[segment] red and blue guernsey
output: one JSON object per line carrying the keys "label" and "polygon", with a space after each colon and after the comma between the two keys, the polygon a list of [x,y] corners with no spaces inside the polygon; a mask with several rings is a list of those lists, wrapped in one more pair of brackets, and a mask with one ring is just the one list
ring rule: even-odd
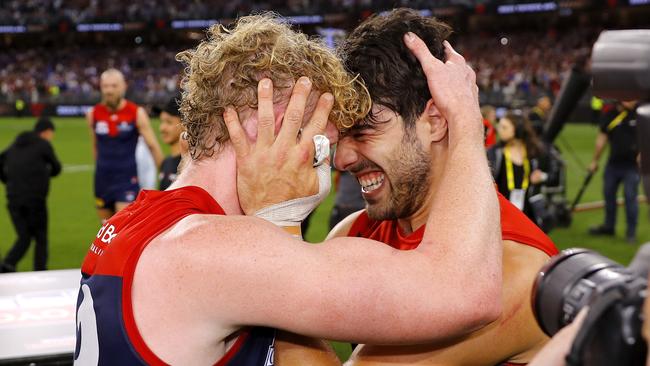
{"label": "red and blue guernsey", "polygon": [[[558,250],[549,237],[522,212],[497,192],[500,208],[501,227],[503,240],[510,240],[520,244],[533,247],[551,256],[558,254]],[[422,241],[425,225],[408,235],[402,232],[396,220],[377,221],[369,218],[365,210],[355,221],[350,229],[348,236],[368,238],[382,242],[400,250],[411,250],[417,248]],[[499,366],[519,366],[524,364],[504,362]]]}
{"label": "red and blue guernsey", "polygon": [[[75,353],[75,365],[166,365],[147,345],[136,327],[132,309],[131,288],[135,269],[141,254],[151,240],[188,215],[197,214],[226,215],[220,205],[205,191],[198,187],[190,186],[168,191],[141,191],[135,202],[109,219],[97,234],[82,265],[82,278],[77,304],[77,339]],[[219,366],[262,366],[273,365],[275,333],[274,329],[257,327],[242,330],[235,343],[226,354],[215,363]]]}
{"label": "red and blue guernsey", "polygon": [[98,208],[108,207],[116,202],[130,202],[134,200],[139,190],[137,177],[136,150],[139,134],[136,122],[138,105],[125,99],[124,107],[116,111],[111,111],[103,104],[94,105],[92,121],[97,155],[94,190]]}

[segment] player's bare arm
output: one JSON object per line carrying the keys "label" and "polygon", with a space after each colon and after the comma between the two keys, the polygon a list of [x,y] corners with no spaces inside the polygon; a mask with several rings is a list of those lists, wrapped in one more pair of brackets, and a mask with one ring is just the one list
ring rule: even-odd
{"label": "player's bare arm", "polygon": [[160,168],[161,165],[164,158],[162,151],[155,134],[151,126],[149,117],[146,112],[142,107],[138,107],[137,112],[136,122],[139,132],[143,137],[148,147],[151,152],[157,167]]}
{"label": "player's bare arm", "polygon": [[95,135],[94,130],[93,118],[93,114],[94,108],[89,108],[85,115],[85,117],[89,130],[90,138],[92,145],[92,147],[93,157],[96,162],[97,159],[97,152]]}
{"label": "player's bare arm", "polygon": [[[424,243],[418,250],[408,253],[397,253],[389,248],[372,248],[375,242],[353,238],[343,238],[331,241],[319,246],[303,246],[292,250],[302,252],[310,258],[309,252],[326,253],[314,257],[318,263],[319,258],[336,259],[332,262],[326,261],[322,264],[310,263],[310,268],[321,268],[319,275],[329,279],[338,278],[351,284],[353,288],[366,290],[370,293],[358,293],[365,300],[349,299],[349,304],[342,303],[341,296],[331,297],[332,305],[327,302],[327,295],[336,294],[342,290],[349,295],[347,289],[334,288],[326,291],[323,287],[329,284],[321,284],[318,293],[325,294],[325,304],[321,308],[331,310],[348,325],[365,323],[376,324],[381,329],[373,329],[366,326],[366,332],[361,336],[378,337],[376,342],[392,342],[388,338],[397,337],[399,342],[416,341],[418,334],[433,339],[475,329],[495,319],[500,310],[500,305],[495,309],[492,301],[500,290],[500,238],[498,214],[488,217],[478,215],[480,219],[490,221],[487,225],[483,222],[479,223],[479,227],[487,231],[474,236],[470,235],[460,239],[470,243],[467,247],[471,253],[467,252],[450,254],[438,239],[447,240],[447,245],[458,238],[458,233],[452,233],[451,225],[428,225]],[[457,129],[463,129],[463,123],[476,125],[475,141],[464,138],[458,138],[459,148],[466,142],[471,148],[461,148],[454,150],[461,166],[467,166],[468,160],[464,155],[466,153],[484,164],[477,169],[466,170],[451,168],[446,172],[457,186],[458,176],[479,171],[479,178],[472,176],[462,178],[473,181],[485,178],[486,198],[479,198],[488,209],[493,208],[498,213],[496,200],[482,146],[480,119],[473,115],[465,115],[456,113],[451,120],[458,124]],[[468,95],[477,100],[475,85],[472,78],[473,73],[463,62],[447,66],[436,60],[441,66],[433,77],[434,81],[449,84],[459,84],[471,90],[459,95],[441,95],[437,97],[443,100],[449,99],[447,106],[462,102],[466,106]],[[437,288],[431,292],[447,298],[456,305],[452,310],[447,306],[436,307],[435,300],[428,298],[410,303],[412,307],[405,311],[403,301],[407,292],[412,294],[419,285],[427,287],[432,286]],[[329,338],[356,340],[360,339],[333,324],[322,324],[316,334],[311,329],[289,329],[300,333]],[[485,275],[464,279],[463,275],[457,273],[462,263],[466,263],[467,256],[476,256],[476,252],[483,253],[470,260],[485,266],[485,256],[491,257]],[[266,166],[257,166],[255,170],[256,179],[250,181],[260,183],[260,178],[274,176],[264,169],[272,169],[277,172],[281,167],[276,166],[270,167]],[[412,314],[414,322],[405,327],[386,319],[398,322],[405,319],[396,319],[395,312],[399,309],[408,314]],[[473,287],[477,277],[486,279],[481,289],[473,289],[462,291],[452,288],[460,283]],[[441,316],[430,329],[422,323],[423,316],[425,311],[429,319],[433,313]],[[369,311],[365,302],[369,295],[377,304],[377,312]],[[451,203],[441,204],[438,208],[457,210],[458,204],[455,199],[450,199]],[[279,240],[273,250],[281,250],[285,245],[296,246]],[[429,263],[423,266],[422,272],[412,269],[418,263]],[[279,149],[276,156],[287,156],[286,150]],[[354,277],[361,267],[370,271]],[[431,284],[430,278],[442,279],[439,283]],[[306,257],[298,261],[303,265],[310,262]],[[247,178],[240,171],[238,183]],[[456,321],[462,322],[462,332],[457,326]],[[231,137],[237,135],[237,131],[230,130]],[[478,101],[471,100],[475,105],[478,114]],[[401,327],[405,334],[396,335]],[[409,268],[409,275],[404,276],[405,269]],[[296,135],[286,141],[296,141]],[[470,211],[476,211],[475,201]],[[437,216],[438,223],[446,219]],[[260,186],[267,187],[270,185],[261,182]],[[320,322],[315,317],[310,323]],[[295,254],[291,259],[302,258]],[[442,75],[444,80],[434,80]],[[486,204],[491,197],[495,201]],[[378,276],[386,281],[377,281]],[[433,258],[437,258],[436,262],[429,262]],[[383,319],[381,324],[377,324],[379,319]],[[229,127],[235,124],[226,122]],[[434,308],[425,310],[429,305]],[[476,192],[474,187],[468,190]],[[454,192],[461,198],[460,192]],[[496,269],[492,267],[493,263],[497,265]],[[480,148],[473,148],[474,143]],[[444,259],[440,252],[445,252]],[[495,254],[498,258],[491,260]],[[491,292],[497,288],[498,292]],[[487,309],[489,314],[483,312]]]}
{"label": "player's bare arm", "polygon": [[548,339],[536,324],[530,300],[533,283],[539,269],[550,258],[546,254],[532,247],[511,241],[504,241],[503,298],[504,310],[500,318],[480,330],[465,337],[425,345],[393,346],[360,345],[346,365],[353,366],[410,365],[414,364],[427,365],[443,365],[492,366],[506,361],[524,364],[530,362],[535,354],[539,351]]}

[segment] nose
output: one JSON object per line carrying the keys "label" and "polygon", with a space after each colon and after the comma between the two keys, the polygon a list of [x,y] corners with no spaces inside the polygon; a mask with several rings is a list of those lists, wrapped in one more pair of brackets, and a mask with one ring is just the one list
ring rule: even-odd
{"label": "nose", "polygon": [[351,137],[347,136],[345,137],[341,137],[338,141],[334,156],[334,165],[336,169],[341,170],[347,170],[351,165],[355,164],[358,160],[358,154],[355,148],[354,141]]}

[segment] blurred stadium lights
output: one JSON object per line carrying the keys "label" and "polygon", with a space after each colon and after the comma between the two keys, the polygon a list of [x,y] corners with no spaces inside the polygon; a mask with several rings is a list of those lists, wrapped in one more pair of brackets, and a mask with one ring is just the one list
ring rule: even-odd
{"label": "blurred stadium lights", "polygon": [[288,16],[284,17],[289,23],[296,24],[318,24],[323,22],[324,18],[323,16],[319,15],[302,15],[298,16]]}
{"label": "blurred stadium lights", "polygon": [[83,23],[76,26],[76,30],[79,32],[118,32],[123,30],[124,26],[120,23]]}
{"label": "blurred stadium lights", "polygon": [[499,5],[497,8],[497,13],[500,14],[530,13],[539,12],[548,12],[557,10],[558,6],[556,2],[552,1],[548,2],[539,2],[516,4],[511,4]]}
{"label": "blurred stadium lights", "polygon": [[219,23],[219,21],[215,19],[206,19],[202,20],[199,19],[195,20],[175,20],[171,22],[171,29],[192,29],[207,28],[215,24]]}
{"label": "blurred stadium lights", "polygon": [[18,26],[11,25],[8,25],[4,26],[0,26],[0,34],[4,33],[7,34],[19,33],[23,33],[27,32],[27,27],[22,25]]}

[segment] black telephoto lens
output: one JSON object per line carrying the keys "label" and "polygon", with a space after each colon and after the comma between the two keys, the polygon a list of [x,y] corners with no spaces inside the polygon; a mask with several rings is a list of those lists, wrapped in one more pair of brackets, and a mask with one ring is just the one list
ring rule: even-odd
{"label": "black telephoto lens", "polygon": [[563,327],[571,322],[584,307],[589,306],[589,312],[573,344],[572,351],[579,362],[570,364],[590,366],[613,365],[636,365],[645,360],[646,350],[645,342],[641,336],[641,328],[643,321],[642,306],[646,296],[647,279],[608,258],[587,249],[576,248],[565,250],[553,258],[542,268],[535,282],[532,297],[533,310],[539,325],[547,335],[552,336]]}

